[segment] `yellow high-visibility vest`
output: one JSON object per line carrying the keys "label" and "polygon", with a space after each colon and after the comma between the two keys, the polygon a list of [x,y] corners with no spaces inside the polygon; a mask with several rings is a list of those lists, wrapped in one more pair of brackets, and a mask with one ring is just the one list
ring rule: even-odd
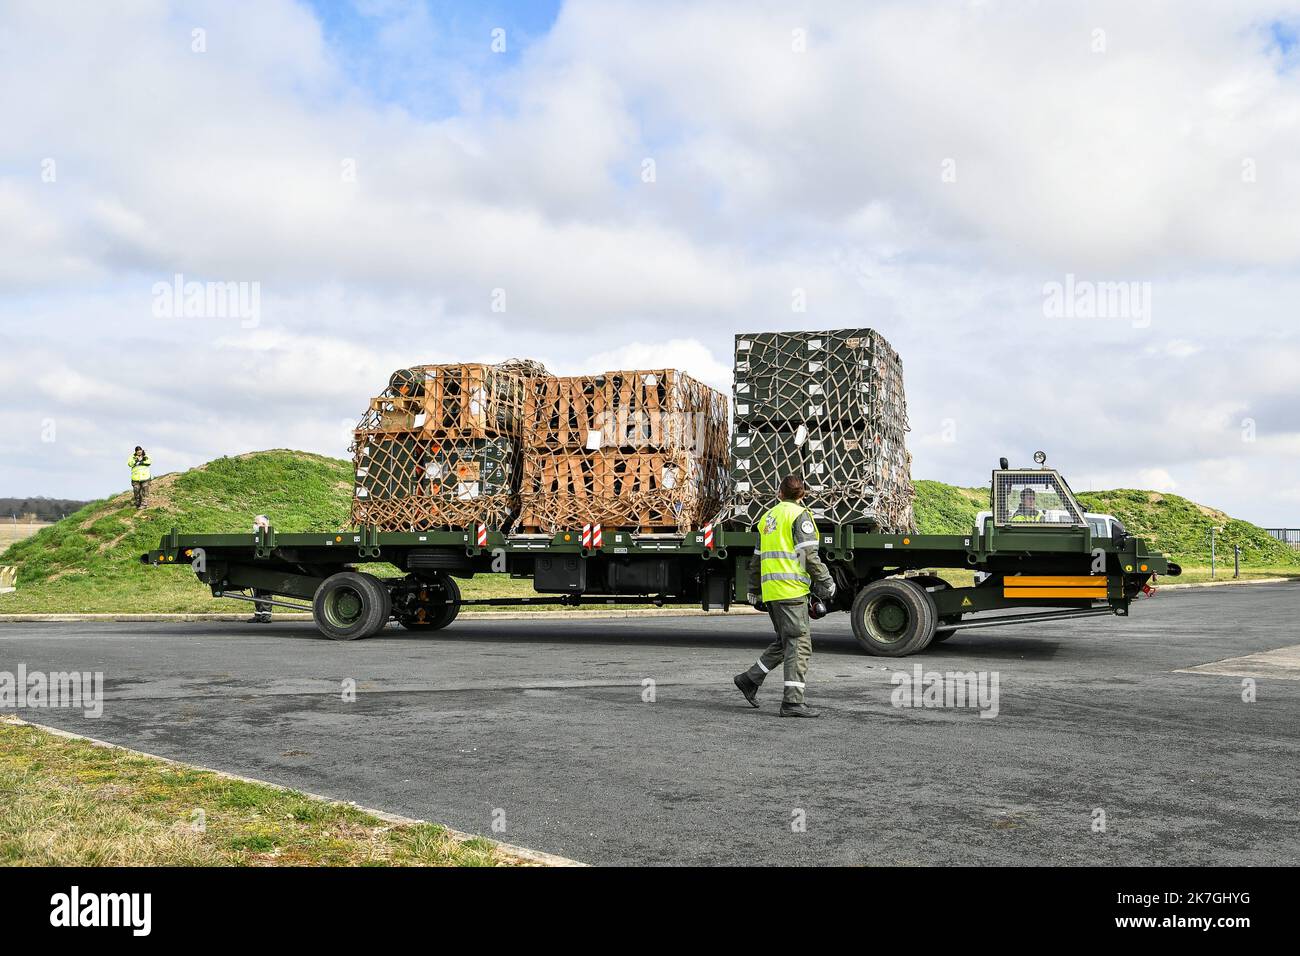
{"label": "yellow high-visibility vest", "polygon": [[[805,509],[796,503],[781,501],[767,512],[758,522],[761,595],[764,602],[801,598],[809,594],[811,579],[805,568],[799,552],[810,547],[815,548],[818,543],[815,525]],[[808,532],[796,533],[796,523],[807,515]]]}
{"label": "yellow high-visibility vest", "polygon": [[150,479],[150,471],[151,459],[147,456],[143,457],[138,464],[134,455],[132,455],[127,464],[131,467],[131,481],[142,481]]}

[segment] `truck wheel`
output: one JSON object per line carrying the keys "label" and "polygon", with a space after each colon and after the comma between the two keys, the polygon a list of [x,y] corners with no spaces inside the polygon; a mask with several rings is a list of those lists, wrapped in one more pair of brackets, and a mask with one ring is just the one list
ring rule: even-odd
{"label": "truck wheel", "polygon": [[[399,616],[399,623],[405,628],[415,631],[434,631],[447,627],[458,615],[461,605],[461,594],[458,584],[449,576],[441,575],[441,583],[445,590],[445,598],[441,600],[417,601],[409,603],[407,612]],[[433,586],[424,586],[431,590]]]}
{"label": "truck wheel", "polygon": [[852,627],[855,638],[868,653],[879,656],[900,657],[923,651],[933,638],[937,616],[933,600],[922,586],[905,579],[886,578],[874,582],[861,589],[854,600],[851,612]]}
{"label": "truck wheel", "polygon": [[381,582],[372,575],[350,571],[335,574],[325,579],[317,589],[313,599],[313,616],[318,629],[333,640],[353,640],[377,634],[387,623],[391,610],[390,600],[387,590]]}
{"label": "truck wheel", "polygon": [[[962,619],[960,614],[944,615],[938,619],[935,632],[929,644],[941,643],[957,633],[953,628],[944,626],[958,623]],[[936,575],[921,575],[909,579],[930,591],[951,589],[951,584]]]}
{"label": "truck wheel", "polygon": [[366,578],[382,604],[382,612],[379,618],[379,622],[374,629],[365,635],[367,637],[374,636],[383,631],[392,617],[393,610],[392,601],[392,595],[388,585],[384,580],[372,574],[359,572],[363,578]]}

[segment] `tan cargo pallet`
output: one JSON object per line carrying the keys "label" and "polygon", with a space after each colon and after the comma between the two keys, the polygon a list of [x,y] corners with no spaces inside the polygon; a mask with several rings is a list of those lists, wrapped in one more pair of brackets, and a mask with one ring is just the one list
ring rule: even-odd
{"label": "tan cargo pallet", "polygon": [[675,369],[613,371],[592,375],[538,379],[525,408],[519,525],[533,533],[552,533],[596,522],[606,528],[671,534],[696,529],[720,510],[726,487],[726,464],[729,452],[727,397]]}
{"label": "tan cargo pallet", "polygon": [[614,371],[597,375],[539,378],[527,399],[524,416],[523,438],[525,447],[548,452],[569,449],[596,451],[605,448],[658,450],[662,451],[687,450],[702,458],[726,458],[727,397],[674,369]]}

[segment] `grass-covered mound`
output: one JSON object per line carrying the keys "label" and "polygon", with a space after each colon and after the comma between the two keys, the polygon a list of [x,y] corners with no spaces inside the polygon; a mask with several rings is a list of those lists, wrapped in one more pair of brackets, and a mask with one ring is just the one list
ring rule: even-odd
{"label": "grass-covered mound", "polygon": [[149,508],[136,512],[130,491],[89,504],[68,517],[9,547],[0,558],[0,564],[18,565],[18,591],[0,597],[0,613],[126,611],[239,611],[235,602],[216,601],[188,571],[145,567],[138,562],[139,555],[158,546],[160,538],[174,526],[187,533],[251,531],[255,515],[266,514],[276,527],[289,531],[333,530],[347,525],[352,488],[350,463],[298,451],[272,450],[215,460],[190,471],[161,475],[152,482]]}
{"label": "grass-covered mound", "polygon": [[974,528],[976,516],[979,511],[988,509],[989,493],[988,488],[962,488],[935,481],[921,480],[915,482],[914,509],[918,532],[924,534],[967,534]]}
{"label": "grass-covered mound", "polygon": [[1146,538],[1155,549],[1173,555],[1184,564],[1208,563],[1210,559],[1210,527],[1220,528],[1215,537],[1219,561],[1231,565],[1233,545],[1242,547],[1242,560],[1251,564],[1281,567],[1300,566],[1300,552],[1279,541],[1257,526],[1177,495],[1144,490],[1118,489],[1118,490],[1082,493],[1078,497],[1087,510],[1116,515],[1131,533]]}

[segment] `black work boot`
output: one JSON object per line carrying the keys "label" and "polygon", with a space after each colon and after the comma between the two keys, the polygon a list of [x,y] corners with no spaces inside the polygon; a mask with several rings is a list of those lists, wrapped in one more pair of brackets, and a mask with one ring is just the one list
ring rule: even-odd
{"label": "black work boot", "polygon": [[783,702],[780,712],[780,717],[796,717],[815,718],[820,716],[820,712],[807,706],[805,703],[797,703]]}
{"label": "black work boot", "polygon": [[752,707],[760,707],[756,697],[759,687],[748,677],[747,673],[741,673],[733,678],[733,682],[745,697]]}

